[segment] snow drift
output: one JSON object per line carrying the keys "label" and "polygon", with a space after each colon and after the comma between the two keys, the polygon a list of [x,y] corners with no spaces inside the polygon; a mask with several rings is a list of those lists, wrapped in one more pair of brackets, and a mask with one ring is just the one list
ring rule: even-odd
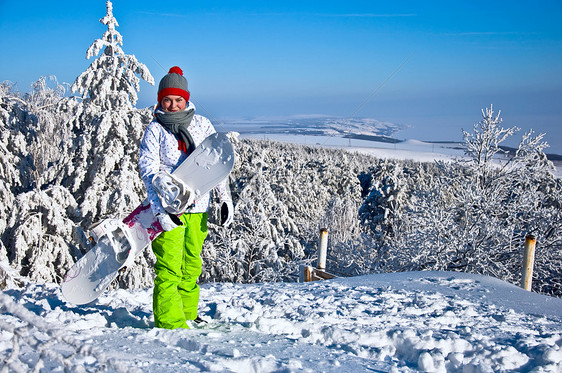
{"label": "snow drift", "polygon": [[47,371],[66,369],[90,372],[100,370],[158,372],[165,371],[282,372],[312,371],[339,372],[389,371],[466,372],[516,371],[525,372],[554,372],[562,370],[562,300],[529,292],[494,278],[455,272],[412,272],[372,275],[302,284],[294,283],[243,284],[207,283],[202,286],[200,314],[210,323],[190,330],[170,330],[154,329],[151,313],[151,289],[128,291],[122,289],[108,292],[90,305],[78,307],[65,303],[57,285],[27,282],[23,288],[6,290],[0,297],[1,314],[0,355],[8,368],[17,371],[28,371],[41,366]]}

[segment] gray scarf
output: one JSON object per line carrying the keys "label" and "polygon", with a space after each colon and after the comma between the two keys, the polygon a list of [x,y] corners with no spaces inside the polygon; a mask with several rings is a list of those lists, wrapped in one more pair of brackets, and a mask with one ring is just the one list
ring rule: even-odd
{"label": "gray scarf", "polygon": [[185,145],[185,149],[182,149],[189,155],[195,148],[194,142],[188,130],[188,127],[195,113],[195,108],[174,112],[165,112],[159,108],[154,113],[158,122],[166,129],[178,137]]}

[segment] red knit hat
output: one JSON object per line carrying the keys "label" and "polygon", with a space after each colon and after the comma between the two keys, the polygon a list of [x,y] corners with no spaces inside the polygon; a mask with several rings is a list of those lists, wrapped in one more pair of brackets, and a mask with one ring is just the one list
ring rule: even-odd
{"label": "red knit hat", "polygon": [[190,93],[188,89],[187,81],[185,77],[183,77],[183,71],[179,67],[175,66],[169,70],[168,74],[164,76],[161,80],[159,84],[158,95],[158,102],[160,103],[162,99],[166,96],[171,95],[175,95],[184,97],[186,101],[189,101]]}

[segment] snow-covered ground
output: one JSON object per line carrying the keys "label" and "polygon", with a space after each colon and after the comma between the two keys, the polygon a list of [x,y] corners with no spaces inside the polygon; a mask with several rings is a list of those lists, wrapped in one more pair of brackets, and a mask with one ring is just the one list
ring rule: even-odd
{"label": "snow-covered ground", "polygon": [[452,371],[463,372],[520,371],[562,372],[562,300],[525,291],[515,286],[493,278],[461,273],[439,272],[411,272],[346,278],[311,283],[221,284],[203,284],[201,294],[200,315],[210,323],[188,330],[165,330],[153,328],[151,305],[151,289],[108,291],[95,302],[85,306],[74,306],[63,301],[59,286],[28,283],[24,288],[4,290],[0,300],[2,306],[0,342],[0,354],[9,371],[31,371],[39,359],[38,350],[43,349],[44,371],[63,371],[62,363],[72,372],[81,367],[85,370],[161,372],[165,371],[278,372]]}

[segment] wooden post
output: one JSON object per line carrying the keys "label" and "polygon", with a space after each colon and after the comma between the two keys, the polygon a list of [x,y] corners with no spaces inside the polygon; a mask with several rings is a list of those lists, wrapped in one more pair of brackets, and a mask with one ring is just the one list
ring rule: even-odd
{"label": "wooden post", "polygon": [[529,234],[526,237],[524,250],[522,270],[522,280],[521,285],[526,291],[531,291],[533,270],[534,265],[535,251],[536,239],[533,235]]}
{"label": "wooden post", "polygon": [[318,247],[317,251],[318,255],[318,262],[316,268],[306,265],[301,265],[299,273],[299,282],[303,283],[306,282],[316,281],[336,278],[336,276],[327,272],[326,271],[327,245],[327,239],[328,231],[325,227],[320,230],[320,235],[318,243]]}
{"label": "wooden post", "polygon": [[328,234],[328,230],[326,228],[322,228],[321,230],[320,228],[320,234],[318,246],[318,257],[317,268],[321,270],[325,270],[326,268],[327,250]]}
{"label": "wooden post", "polygon": [[303,283],[312,281],[312,274],[313,268],[310,266],[305,265],[301,265],[300,267],[299,282]]}

